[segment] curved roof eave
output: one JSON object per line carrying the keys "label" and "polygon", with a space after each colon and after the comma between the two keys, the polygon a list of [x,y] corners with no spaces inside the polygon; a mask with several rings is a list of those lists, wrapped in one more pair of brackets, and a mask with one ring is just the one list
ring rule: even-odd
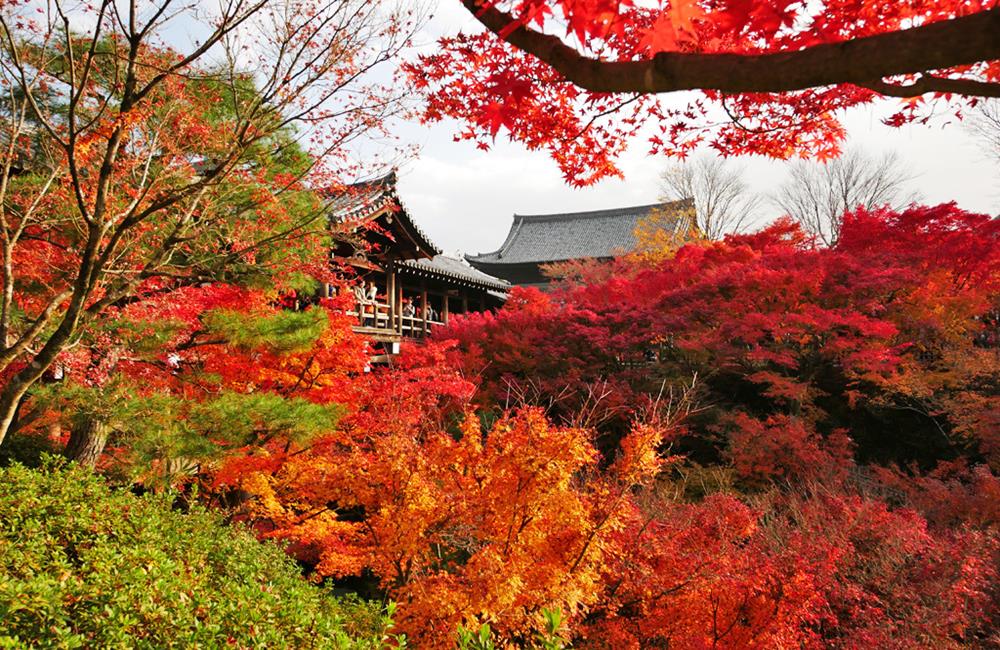
{"label": "curved roof eave", "polygon": [[355,222],[359,225],[373,220],[392,209],[393,216],[398,216],[407,234],[419,248],[428,251],[430,258],[443,252],[414,221],[396,191],[397,173],[393,170],[382,177],[349,186],[350,191],[332,199],[330,218],[340,223]]}
{"label": "curved roof eave", "polygon": [[509,291],[512,286],[504,280],[490,276],[470,266],[467,271],[445,268],[445,262],[442,258],[453,261],[458,264],[463,264],[462,260],[442,255],[438,255],[431,260],[405,260],[400,263],[400,268],[420,274],[458,280],[485,289],[490,289],[498,291]]}

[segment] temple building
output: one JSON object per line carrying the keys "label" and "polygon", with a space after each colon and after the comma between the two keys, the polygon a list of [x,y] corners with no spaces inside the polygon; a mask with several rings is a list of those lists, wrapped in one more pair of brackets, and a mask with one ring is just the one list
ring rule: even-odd
{"label": "temple building", "polygon": [[545,287],[549,281],[540,268],[545,264],[564,261],[591,259],[605,260],[633,251],[637,246],[636,230],[646,221],[655,220],[657,227],[672,230],[680,236],[691,228],[693,201],[689,200],[584,212],[531,215],[515,215],[509,233],[499,249],[492,252],[466,256],[466,260],[474,267],[485,273],[507,281],[512,285]]}
{"label": "temple building", "polygon": [[446,323],[451,315],[496,308],[503,304],[510,287],[509,283],[474,268],[462,259],[444,254],[415,223],[397,195],[395,173],[352,186],[331,201],[329,219],[335,243],[331,255],[338,268],[350,267],[353,271],[351,291],[358,297],[354,314],[359,320],[356,329],[383,343],[397,343],[403,339],[423,337],[434,327]]}

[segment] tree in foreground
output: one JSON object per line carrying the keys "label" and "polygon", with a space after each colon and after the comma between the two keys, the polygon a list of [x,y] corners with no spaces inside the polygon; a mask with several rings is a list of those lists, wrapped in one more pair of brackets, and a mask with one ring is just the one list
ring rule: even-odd
{"label": "tree in foreground", "polygon": [[21,408],[19,437],[52,436],[52,429],[70,432],[58,440],[65,443],[65,455],[79,463],[94,466],[154,489],[183,480],[227,454],[251,453],[264,447],[276,451],[333,429],[343,409],[340,402],[351,400],[353,376],[362,372],[370,357],[366,340],[353,332],[343,302],[328,298],[298,310],[286,309],[266,292],[222,284],[176,289],[157,300],[137,302],[109,311],[99,336],[86,335],[64,359],[66,378],[37,387]]}
{"label": "tree in foreground", "polygon": [[250,533],[224,526],[220,517],[195,506],[184,514],[171,505],[175,495],[137,497],[129,492],[110,489],[101,478],[84,469],[62,467],[51,461],[39,471],[16,465],[0,469],[0,611],[4,618],[0,641],[5,647],[226,647],[381,648],[392,638],[387,631],[391,624],[376,605],[336,599],[302,579],[293,561],[274,545],[259,543]]}
{"label": "tree in foreground", "polygon": [[357,412],[344,418],[341,428],[296,453],[257,459],[236,459],[217,474],[217,481],[254,495],[243,512],[266,536],[290,541],[299,559],[310,564],[319,575],[340,578],[372,574],[381,588],[399,602],[399,628],[421,647],[453,646],[457,627],[488,624],[505,638],[525,645],[545,630],[545,608],[575,614],[594,604],[601,593],[601,569],[611,551],[610,540],[635,515],[630,494],[651,482],[664,463],[656,450],[671,422],[667,413],[660,425],[637,425],[623,443],[620,457],[604,469],[586,429],[553,426],[538,409],[525,409],[485,422],[466,410],[472,387],[442,361],[436,349],[416,366],[374,375]]}
{"label": "tree in foreground", "polygon": [[[429,91],[426,119],[456,118],[467,126],[459,134],[485,147],[502,131],[531,149],[549,150],[569,182],[583,185],[620,172],[615,160],[644,125],[651,128],[650,149],[683,157],[704,143],[725,155],[755,153],[780,158],[799,156],[826,159],[837,155],[846,134],[839,118],[846,109],[889,97],[904,99],[883,118],[891,126],[924,119],[938,110],[963,112],[965,98],[1000,96],[1000,10],[990,4],[931,1],[903,4],[882,0],[861,5],[831,1],[804,3],[770,0],[708,2],[693,0],[579,2],[575,0],[460,0],[487,31],[442,39],[439,52],[426,54],[408,68],[415,83]],[[685,90],[701,91],[684,109],[661,100],[656,95]]]}
{"label": "tree in foreground", "polygon": [[[3,108],[0,114],[0,219],[3,289],[0,299],[0,442],[8,432],[26,393],[57,366],[61,355],[113,308],[212,281],[252,284],[269,276],[288,290],[302,275],[285,272],[310,261],[319,269],[326,260],[324,207],[312,190],[334,186],[349,167],[346,145],[361,137],[380,134],[385,119],[399,109],[399,92],[369,82],[366,73],[397,54],[413,28],[406,16],[363,1],[232,0],[212,10],[200,3],[103,1],[72,9],[57,1],[42,8],[5,2],[0,13],[0,69]],[[196,35],[187,51],[164,46],[171,31],[188,29]]]}

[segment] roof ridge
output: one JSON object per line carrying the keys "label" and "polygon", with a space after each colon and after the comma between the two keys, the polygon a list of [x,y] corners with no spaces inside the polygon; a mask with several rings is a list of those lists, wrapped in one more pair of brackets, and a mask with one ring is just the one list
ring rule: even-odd
{"label": "roof ridge", "polygon": [[385,189],[394,188],[397,181],[397,169],[394,167],[387,172],[379,176],[373,177],[367,180],[363,180],[347,185],[348,188],[355,188],[359,190],[379,187]]}
{"label": "roof ridge", "polygon": [[678,207],[692,202],[691,198],[678,200],[606,209],[571,212],[539,214],[514,214],[514,220],[535,222],[540,221],[551,221],[577,219],[598,218],[604,217],[630,215],[638,211],[661,207],[667,208]]}
{"label": "roof ridge", "polygon": [[509,232],[508,236],[496,253],[498,257],[502,257],[512,244],[516,241],[518,233],[519,233],[524,223],[524,219],[515,215],[511,230]]}
{"label": "roof ridge", "polygon": [[408,224],[414,233],[423,242],[415,242],[420,246],[426,249],[434,256],[444,252],[440,248],[414,219],[397,191],[397,169],[393,169],[377,178],[348,185],[344,191],[334,195],[328,207],[329,217],[340,223],[351,221],[366,221],[376,217],[390,205],[396,208],[393,213]]}

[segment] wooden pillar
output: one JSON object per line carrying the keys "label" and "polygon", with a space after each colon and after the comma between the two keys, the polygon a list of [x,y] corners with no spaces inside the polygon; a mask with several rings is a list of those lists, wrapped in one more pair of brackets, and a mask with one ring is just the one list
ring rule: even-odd
{"label": "wooden pillar", "polygon": [[441,318],[442,322],[447,323],[449,315],[449,298],[446,290],[443,295],[443,300]]}
{"label": "wooden pillar", "polygon": [[397,327],[396,331],[402,336],[404,319],[402,308],[403,304],[403,290],[402,281],[399,280],[397,289],[396,300],[397,308],[396,312],[398,315]]}
{"label": "wooden pillar", "polygon": [[467,291],[465,287],[461,288],[461,303],[462,313],[469,313],[468,302],[468,298]]}
{"label": "wooden pillar", "polygon": [[485,297],[486,295],[484,291],[479,294],[479,312],[486,312],[486,302]]}
{"label": "wooden pillar", "polygon": [[422,325],[422,330],[425,334],[428,332],[427,315],[427,294],[426,279],[421,278],[420,287],[421,291],[420,300],[421,300],[420,307],[420,314]]}
{"label": "wooden pillar", "polygon": [[[396,274],[394,266],[391,262],[387,267],[387,275],[386,296],[388,304],[388,318],[387,327],[392,328],[395,317],[395,300],[394,300],[396,280]],[[376,313],[376,327],[378,323],[377,315],[379,307],[375,307]]]}

